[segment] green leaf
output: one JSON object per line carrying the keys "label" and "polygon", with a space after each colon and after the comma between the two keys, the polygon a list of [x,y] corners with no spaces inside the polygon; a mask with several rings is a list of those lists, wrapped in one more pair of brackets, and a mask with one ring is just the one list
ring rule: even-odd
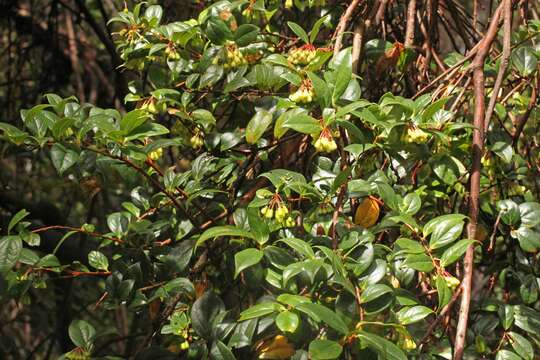
{"label": "green leaf", "polygon": [[514,322],[516,326],[525,331],[535,335],[540,333],[540,313],[533,309],[524,305],[514,305]]}
{"label": "green leaf", "polygon": [[438,275],[437,277],[436,275],[436,286],[438,298],[438,305],[437,310],[438,312],[442,310],[448,303],[450,300],[452,296],[452,291],[443,277],[443,276]]}
{"label": "green leaf", "polygon": [[10,234],[11,230],[22,220],[28,215],[30,214],[26,209],[22,209],[13,216],[8,225],[8,229],[7,230],[8,234]]}
{"label": "green leaf", "polygon": [[109,263],[107,258],[103,253],[93,250],[95,251],[91,251],[88,255],[88,261],[90,265],[91,266],[99,270],[108,271]]}
{"label": "green leaf", "polygon": [[521,225],[532,228],[540,223],[540,204],[535,202],[526,202],[519,205],[519,210],[521,218]]}
{"label": "green leaf", "polygon": [[225,310],[225,307],[221,299],[212,291],[207,291],[193,303],[190,314],[193,328],[197,333],[199,335],[205,339],[212,339],[213,329],[215,329],[217,324],[214,323],[219,316],[217,316]]}
{"label": "green leaf", "polygon": [[297,330],[300,320],[299,316],[295,313],[287,310],[280,313],[275,319],[276,325],[282,332],[289,332],[291,333]]}
{"label": "green leaf", "polygon": [[395,244],[399,246],[402,249],[406,250],[406,253],[411,254],[423,254],[425,250],[421,243],[418,241],[405,238],[401,238],[397,240],[396,240]]}
{"label": "green leaf", "polygon": [[521,76],[526,77],[530,75],[536,71],[538,64],[538,60],[534,52],[531,48],[526,46],[522,46],[512,52],[511,59],[511,63],[515,70],[519,72]]}
{"label": "green leaf", "polygon": [[316,95],[318,101],[322,108],[327,108],[330,104],[332,97],[332,90],[325,81],[312,72],[308,72],[308,76],[312,83],[314,91]]}
{"label": "green leaf", "polygon": [[211,64],[202,75],[199,81],[199,89],[202,89],[210,86],[218,82],[223,76],[224,71],[222,66]]}
{"label": "green leaf", "polygon": [[408,193],[403,199],[399,207],[400,212],[404,213],[408,215],[413,215],[417,213],[420,209],[421,207],[421,200],[419,195],[415,193]]}
{"label": "green leaf", "polygon": [[91,352],[93,345],[94,340],[96,336],[96,332],[93,326],[87,322],[83,320],[75,320],[71,322],[68,330],[69,336],[72,341],[75,345],[84,349],[87,351]]}
{"label": "green leaf", "polygon": [[163,14],[163,10],[161,6],[157,5],[151,5],[145,10],[144,17],[149,21],[154,21],[156,25],[160,23]]}
{"label": "green leaf", "polygon": [[222,342],[218,340],[213,344],[211,351],[211,358],[215,360],[236,360],[236,359],[230,348]]}
{"label": "green leaf", "polygon": [[202,244],[209,239],[224,236],[240,237],[245,238],[254,239],[253,235],[248,231],[232,226],[224,225],[226,226],[218,226],[207,229],[197,240],[196,248]]}
{"label": "green leaf", "polygon": [[424,111],[422,113],[422,120],[424,123],[430,121],[434,115],[436,113],[440,110],[444,108],[444,106],[448,101],[451,97],[446,97],[439,99],[434,102],[426,107]]}
{"label": "green leaf", "polygon": [[525,304],[531,304],[535,303],[538,299],[538,288],[537,281],[536,277],[531,274],[526,274],[521,281],[521,284],[519,288],[519,291],[521,298]]}
{"label": "green leaf", "polygon": [[429,244],[431,249],[436,249],[442,247],[451,243],[460,237],[463,229],[465,216],[460,214],[451,214],[440,216],[428,222],[424,227],[423,231],[424,237],[426,237],[431,234],[431,236]]}
{"label": "green leaf", "polygon": [[309,42],[312,43],[315,41],[319,32],[320,28],[324,22],[328,20],[329,15],[325,15],[318,20],[317,21],[313,26],[309,34]]}
{"label": "green leaf", "polygon": [[403,261],[403,266],[411,268],[418,271],[425,272],[429,272],[433,270],[434,266],[431,259],[428,255],[424,254],[412,254],[406,256],[404,263]]}
{"label": "green leaf", "polygon": [[241,271],[260,262],[264,254],[263,252],[257,249],[253,248],[249,248],[235,254],[234,259],[235,257],[235,279],[239,275]]}
{"label": "green leaf", "polygon": [[347,88],[352,77],[352,67],[351,52],[347,51],[340,64],[337,69],[336,76],[332,98],[335,104],[343,94]]}
{"label": "green leaf", "polygon": [[519,242],[520,247],[525,251],[533,253],[537,252],[540,247],[540,233],[536,232],[529,228],[521,225],[518,229],[511,232],[511,236],[516,236]]}
{"label": "green leaf", "polygon": [[434,173],[446,184],[451,185],[455,184],[461,176],[460,168],[462,164],[458,160],[450,156],[445,155],[438,157],[434,157],[431,162]]}
{"label": "green leaf", "polygon": [[317,360],[325,360],[338,359],[342,352],[342,346],[337,342],[329,340],[323,339],[318,339],[310,342],[308,350],[309,352],[310,359]]}
{"label": "green leaf", "polygon": [[120,129],[124,135],[129,135],[134,130],[145,123],[149,117],[148,113],[144,110],[140,109],[136,109],[129,112],[124,116],[120,122]]}
{"label": "green leaf", "polygon": [[311,246],[306,242],[300,239],[296,238],[285,238],[278,241],[285,243],[286,244],[293,249],[299,254],[302,255],[307,258],[314,259],[315,255],[313,250]]}
{"label": "green leaf", "polygon": [[3,273],[9,270],[16,264],[19,259],[22,249],[22,241],[20,237],[11,235],[13,236],[4,236],[0,238],[0,273]]}
{"label": "green leaf", "polygon": [[205,130],[206,131],[210,131],[212,127],[216,124],[216,120],[212,113],[209,111],[205,109],[196,109],[190,114],[193,118],[198,124],[202,125]]}
{"label": "green leaf", "polygon": [[289,21],[288,20],[287,24],[290,28],[304,43],[308,44],[309,42],[309,38],[307,34],[303,28],[299,25],[293,22]]}
{"label": "green leaf", "polygon": [[340,316],[333,311],[322,305],[313,303],[301,303],[296,306],[296,309],[305,313],[317,322],[322,321],[335,330],[342,334],[347,335],[349,331],[347,326]]}
{"label": "green leaf", "polygon": [[459,241],[451,246],[450,248],[446,249],[440,259],[440,265],[445,267],[459,260],[466,251],[469,245],[470,245],[476,241],[469,239],[465,239]]}
{"label": "green leaf", "polygon": [[520,357],[513,352],[508,350],[506,350],[502,349],[504,350],[499,350],[496,355],[495,360],[522,360]]}
{"label": "green leaf", "polygon": [[4,131],[4,136],[10,141],[16,145],[20,145],[23,144],[26,139],[29,135],[25,132],[12,125],[6,123],[0,122],[0,130]]}
{"label": "green leaf", "polygon": [[263,134],[272,122],[272,115],[268,110],[261,109],[256,112],[255,116],[251,119],[246,128],[246,140],[248,144],[255,144]]}
{"label": "green leaf", "polygon": [[360,303],[366,303],[378,298],[384,295],[389,293],[393,293],[393,291],[389,286],[382,284],[375,284],[369,286],[363,291],[362,292],[360,296]]}
{"label": "green leaf", "polygon": [[312,117],[306,114],[299,114],[296,116],[287,118],[287,120],[283,123],[283,127],[292,129],[298,132],[306,134],[315,134],[315,135],[320,133],[322,129],[320,122]]}
{"label": "green leaf", "polygon": [[233,39],[233,35],[230,29],[225,22],[219,19],[214,18],[210,18],[207,24],[205,33],[212,43],[217,44],[215,45],[220,45],[224,44],[228,40]]}
{"label": "green leaf", "polygon": [[407,360],[407,357],[403,351],[397,346],[393,343],[380,336],[363,331],[359,331],[358,336],[363,344],[364,344],[376,352],[382,359],[389,360]]}
{"label": "green leaf", "polygon": [[507,332],[511,340],[510,343],[515,352],[524,359],[529,360],[533,360],[534,356],[534,350],[531,342],[521,335],[515,332]]}
{"label": "green leaf", "polygon": [[107,217],[107,223],[109,228],[111,232],[115,233],[117,236],[121,236],[125,234],[128,230],[129,220],[123,213],[120,212],[116,212],[111,214]]}
{"label": "green leaf", "polygon": [[235,41],[237,45],[241,47],[246,46],[255,41],[259,32],[259,28],[255,25],[251,24],[241,24],[237,29],[235,33]]}
{"label": "green leaf", "polygon": [[408,325],[422,320],[433,312],[430,308],[423,306],[417,305],[419,306],[407,307],[402,309],[398,312],[396,314],[399,322],[404,325]]}
{"label": "green leaf", "polygon": [[281,305],[274,302],[265,302],[263,303],[257,304],[241,312],[238,321],[242,321],[260,317],[270,314],[277,311],[281,308]]}
{"label": "green leaf", "polygon": [[54,166],[57,171],[61,175],[67,170],[71,167],[76,164],[79,158],[79,154],[73,150],[65,148],[62,144],[54,144],[51,149],[51,159]]}
{"label": "green leaf", "polygon": [[291,294],[282,294],[277,297],[277,301],[290,306],[294,308],[299,305],[305,303],[310,303],[310,299],[304,296],[297,295]]}
{"label": "green leaf", "polygon": [[516,224],[520,219],[520,210],[518,206],[514,201],[510,200],[502,200],[497,203],[497,207],[501,215],[501,219],[505,224],[509,225]]}
{"label": "green leaf", "polygon": [[301,108],[293,108],[281,114],[276,121],[274,127],[274,136],[278,139],[280,139],[288,130],[288,128],[284,127],[284,125],[290,117],[291,118],[295,117],[301,114],[303,114],[307,115],[305,109]]}
{"label": "green leaf", "polygon": [[499,308],[498,313],[500,320],[501,324],[505,330],[508,330],[512,325],[514,321],[514,310],[513,306],[509,305],[501,305]]}
{"label": "green leaf", "polygon": [[249,207],[247,210],[248,221],[250,230],[255,240],[259,244],[264,244],[268,241],[270,233],[270,229],[267,223],[260,217],[258,208]]}
{"label": "green leaf", "polygon": [[307,179],[301,174],[290,170],[282,169],[275,169],[268,172],[262,174],[259,176],[265,177],[272,182],[273,187],[279,188],[284,185],[292,183],[301,183],[305,184]]}
{"label": "green leaf", "polygon": [[499,141],[497,142],[491,146],[491,151],[492,151],[497,155],[507,164],[509,164],[512,160],[512,158],[514,153],[513,148],[511,142],[507,142]]}

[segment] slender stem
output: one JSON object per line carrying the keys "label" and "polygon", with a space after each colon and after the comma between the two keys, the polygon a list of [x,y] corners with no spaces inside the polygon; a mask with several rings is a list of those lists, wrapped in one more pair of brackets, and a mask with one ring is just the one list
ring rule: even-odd
{"label": "slender stem", "polygon": [[335,35],[336,41],[335,39],[334,52],[334,58],[338,54],[342,47],[343,35],[347,27],[349,21],[355,9],[359,4],[361,0],[352,0],[344,14],[341,18],[336,29]]}
{"label": "slender stem", "polygon": [[414,43],[416,12],[416,0],[409,0],[407,11],[406,31],[405,40],[404,44],[406,48],[410,48]]}
{"label": "slender stem", "polygon": [[496,104],[503,80],[508,66],[511,53],[511,41],[512,19],[512,6],[511,1],[505,1],[504,10],[503,40],[503,50],[499,69],[495,83],[493,87],[492,95],[489,102],[485,117],[485,122],[484,131],[488,130],[491,117]]}
{"label": "slender stem", "polygon": [[[484,139],[485,105],[484,63],[487,56],[496,37],[503,3],[502,3],[495,12],[485,36],[479,44],[478,51],[472,64],[473,72],[474,100],[475,105],[474,109],[472,155],[472,162],[470,174],[469,207],[469,223],[467,229],[467,237],[473,240],[476,236],[477,221],[479,212],[480,178],[481,162],[481,158],[483,153]],[[474,248],[471,244],[467,249],[464,260],[464,273],[462,283],[462,293],[454,350],[454,360],[461,360],[462,358],[466,343],[466,335],[471,298],[472,279],[474,264]]]}

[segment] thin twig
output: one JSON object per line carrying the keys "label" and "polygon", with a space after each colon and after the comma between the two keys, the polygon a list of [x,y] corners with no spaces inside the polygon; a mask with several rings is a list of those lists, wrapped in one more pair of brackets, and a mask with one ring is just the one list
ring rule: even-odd
{"label": "thin twig", "polygon": [[437,326],[444,317],[451,309],[454,303],[455,303],[459,296],[461,292],[461,288],[458,288],[449,301],[443,308],[436,318],[429,326],[425,334],[421,340],[419,344],[421,346],[427,342],[436,328]]}
{"label": "thin twig", "polygon": [[[470,173],[469,208],[469,223],[467,229],[467,234],[468,238],[472,239],[476,238],[476,230],[479,211],[480,178],[481,162],[481,158],[483,154],[484,138],[485,106],[485,89],[484,66],[485,60],[497,35],[503,3],[497,9],[494,14],[487,32],[485,36],[479,44],[478,51],[472,63],[473,75],[474,96],[475,102],[473,123],[474,127],[472,149],[472,163]],[[461,360],[463,355],[466,341],[466,335],[471,297],[472,279],[474,263],[474,245],[469,245],[466,252],[464,260],[464,273],[462,283],[462,293],[454,350],[454,360]]]}
{"label": "thin twig", "polygon": [[405,40],[404,45],[406,48],[410,48],[414,43],[416,12],[416,0],[409,0],[407,11],[406,30]]}
{"label": "thin twig", "polygon": [[495,83],[493,87],[492,95],[489,102],[485,117],[485,124],[484,131],[487,131],[489,126],[491,117],[499,96],[500,89],[508,66],[511,53],[511,41],[512,19],[512,6],[511,1],[505,1],[504,10],[503,40],[503,47],[501,60],[499,69]]}
{"label": "thin twig", "polygon": [[538,95],[540,84],[540,80],[538,76],[535,81],[537,85],[533,86],[531,96],[525,113],[521,116],[517,122],[516,129],[513,135],[513,146],[517,146],[518,141],[523,130],[532,112],[536,105],[538,99]]}
{"label": "thin twig", "polygon": [[349,21],[355,9],[359,4],[361,0],[353,0],[349,5],[344,14],[341,18],[336,29],[335,35],[336,41],[335,39],[334,52],[334,58],[338,54],[342,47],[343,35],[347,27]]}

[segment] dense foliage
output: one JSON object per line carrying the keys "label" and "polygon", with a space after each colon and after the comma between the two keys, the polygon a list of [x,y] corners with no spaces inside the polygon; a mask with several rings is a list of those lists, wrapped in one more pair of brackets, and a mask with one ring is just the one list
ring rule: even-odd
{"label": "dense foliage", "polygon": [[[208,5],[192,20],[166,22],[162,7],[141,2],[111,20],[124,71],[131,76],[125,101],[128,111],[104,108],[47,93],[44,103],[20,112],[24,127],[0,122],[2,149],[8,155],[26,156],[23,165],[42,182],[42,191],[59,191],[46,184],[57,176],[73,196],[57,200],[67,208],[61,223],[38,223],[27,210],[13,211],[0,239],[0,300],[31,309],[32,322],[50,324],[61,331],[69,347],[55,350],[66,359],[112,358],[267,359],[451,359],[455,348],[460,295],[468,293],[472,298],[465,340],[465,359],[536,359],[540,350],[540,234],[538,112],[537,108],[540,20],[514,21],[507,72],[496,42],[484,65],[487,100],[495,99],[486,123],[486,138],[474,143],[472,119],[480,98],[472,96],[475,47],[464,54],[448,51],[439,55],[406,40],[377,37],[340,49],[349,9],[368,19],[372,10],[369,0],[356,8],[316,1],[221,1]],[[475,170],[474,151],[481,151],[479,214],[471,213],[471,175]],[[0,351],[14,358],[28,354],[21,337],[0,340]],[[460,262],[467,250],[474,248],[473,290],[460,282],[467,270]],[[407,13],[407,3],[392,2],[388,12]],[[489,15],[502,23],[504,2]],[[477,39],[481,45],[490,24],[488,20]],[[501,68],[504,77],[495,94],[493,88]],[[104,216],[85,216],[96,205]],[[45,310],[53,308],[66,313],[61,319]],[[420,17],[413,16],[413,26],[426,27]],[[47,357],[47,349],[38,345],[34,353]],[[7,333],[25,332],[15,323]],[[363,30],[355,29],[355,36],[365,40]],[[427,33],[417,30],[417,40]]]}

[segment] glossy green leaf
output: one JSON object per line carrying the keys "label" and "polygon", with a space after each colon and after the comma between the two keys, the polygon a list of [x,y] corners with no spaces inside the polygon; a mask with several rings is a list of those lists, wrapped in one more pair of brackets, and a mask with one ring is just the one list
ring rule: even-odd
{"label": "glossy green leaf", "polygon": [[342,352],[343,348],[338,342],[330,340],[322,339],[318,339],[310,342],[309,347],[309,353],[310,359],[317,360],[325,360],[338,359]]}
{"label": "glossy green leaf", "polygon": [[54,166],[60,175],[61,175],[70,168],[78,162],[79,158],[79,154],[73,150],[67,148],[60,144],[54,144],[51,149],[51,159]]}
{"label": "glossy green leaf", "polygon": [[315,258],[315,254],[312,248],[309,244],[302,240],[297,238],[284,238],[286,239],[281,239],[280,242],[282,242],[289,246],[289,247],[293,249],[299,254],[307,258],[311,258],[311,259]]}
{"label": "glossy green leaf", "polygon": [[251,24],[243,24],[239,26],[234,35],[236,44],[241,47],[246,46],[255,41],[259,32],[259,28],[255,25]]}
{"label": "glossy green leaf", "polygon": [[396,313],[398,320],[401,324],[406,325],[412,324],[422,320],[429,315],[433,313],[431,309],[424,306],[417,305],[419,306],[405,307]]}
{"label": "glossy green leaf", "polygon": [[452,243],[461,235],[463,229],[465,216],[460,214],[451,214],[449,215],[443,215],[431,220],[424,226],[423,233],[425,237],[431,235],[429,243],[431,249],[436,249]]}
{"label": "glossy green leaf", "polygon": [[239,321],[244,321],[249,319],[256,318],[270,314],[280,309],[280,305],[274,302],[266,302],[257,304],[241,312],[240,316]]}
{"label": "glossy green leaf", "polygon": [[107,257],[102,253],[98,251],[92,250],[88,255],[88,259],[89,265],[99,270],[107,271],[109,266],[109,263]]}
{"label": "glossy green leaf", "polygon": [[9,234],[14,227],[22,220],[27,216],[30,214],[26,209],[21,209],[23,210],[18,211],[11,219],[8,225],[7,231],[8,233]]}
{"label": "glossy green leaf", "polygon": [[309,38],[307,34],[303,28],[299,25],[293,22],[289,21],[288,20],[287,24],[292,31],[305,43],[308,44],[309,42]]}
{"label": "glossy green leaf", "polygon": [[19,259],[22,249],[22,241],[20,237],[12,235],[10,236],[6,236],[0,237],[0,273],[6,272],[12,268],[16,264]]}
{"label": "glossy green leaf", "polygon": [[386,294],[393,293],[393,291],[389,286],[382,284],[376,284],[368,286],[364,291],[363,290],[360,296],[360,303],[366,303],[378,298]]}
{"label": "glossy green leaf", "polygon": [[533,360],[535,355],[533,347],[530,341],[523,336],[515,332],[511,332],[507,333],[510,338],[510,343],[515,352],[524,359],[529,360]]}
{"label": "glossy green leaf", "polygon": [[210,228],[203,233],[197,240],[197,247],[204,243],[206,241],[213,238],[225,236],[247,238],[254,239],[253,235],[248,231],[232,226],[224,225],[226,226],[218,226]]}
{"label": "glossy green leaf", "polygon": [[307,303],[301,303],[296,306],[296,309],[305,313],[317,322],[321,321],[342,334],[346,335],[349,331],[347,326],[345,322],[333,311],[324,306],[319,304],[311,303],[305,302]]}
{"label": "glossy green leaf", "polygon": [[235,257],[235,278],[245,269],[251,266],[258,264],[261,260],[264,254],[262,251],[254,248],[249,248],[236,253],[234,259]]}
{"label": "glossy green leaf", "polygon": [[73,320],[69,326],[69,336],[71,340],[75,345],[80,347],[88,351],[91,351],[96,334],[95,328],[87,322],[83,320]]}
{"label": "glossy green leaf", "polygon": [[322,129],[321,124],[317,120],[310,116],[305,114],[298,114],[300,115],[290,117],[284,122],[282,126],[286,128],[290,128],[298,132],[306,134],[318,134]]}
{"label": "glossy green leaf", "polygon": [[246,140],[248,144],[254,144],[258,141],[265,131],[270,125],[272,121],[272,114],[264,109],[257,111],[257,112],[247,125],[246,130]]}
{"label": "glossy green leaf", "polygon": [[279,313],[275,320],[277,327],[283,332],[288,332],[292,333],[296,331],[300,322],[300,318],[296,313],[289,311],[284,311]]}
{"label": "glossy green leaf", "polygon": [[511,351],[503,349],[498,351],[495,357],[495,360],[522,360],[522,358]]}
{"label": "glossy green leaf", "polygon": [[538,64],[538,59],[533,51],[530,47],[522,46],[512,52],[511,59],[511,63],[515,70],[519,72],[521,76],[527,77],[531,74],[536,71]]}
{"label": "glossy green leaf", "polygon": [[459,260],[466,251],[469,245],[473,244],[476,241],[469,239],[465,239],[457,242],[445,250],[440,259],[440,265],[445,267]]}
{"label": "glossy green leaf", "polygon": [[382,358],[388,360],[407,360],[407,357],[403,351],[397,346],[393,343],[386,339],[378,335],[373,334],[365,331],[359,331],[358,336],[361,342],[370,348],[378,354]]}

